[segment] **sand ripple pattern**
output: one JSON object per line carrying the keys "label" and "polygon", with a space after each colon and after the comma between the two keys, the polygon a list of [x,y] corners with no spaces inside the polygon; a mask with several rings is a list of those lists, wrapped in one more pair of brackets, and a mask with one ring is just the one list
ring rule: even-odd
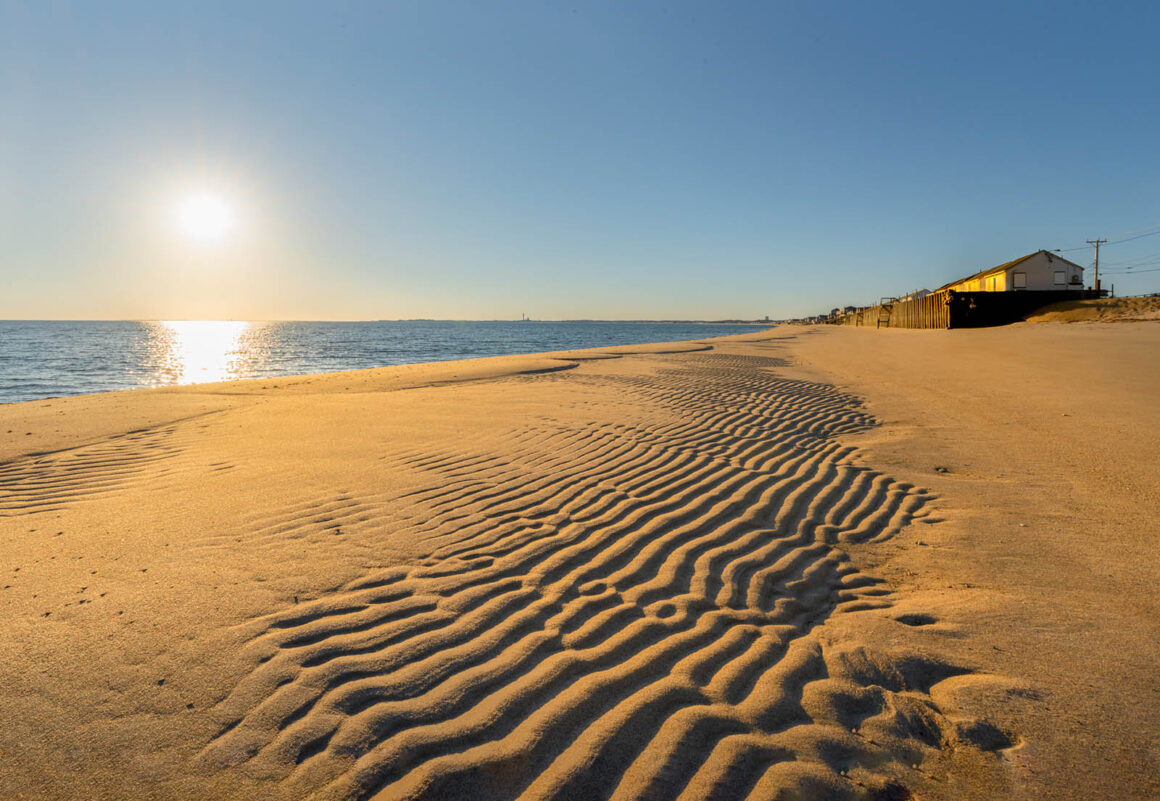
{"label": "sand ripple pattern", "polygon": [[[224,728],[201,755],[205,763],[284,781],[293,792],[328,799],[774,798],[785,787],[860,790],[839,775],[854,765],[880,765],[913,738],[938,747],[938,711],[921,693],[948,672],[932,665],[885,665],[863,652],[835,653],[811,634],[838,614],[890,605],[890,591],[854,568],[842,545],[890,538],[930,500],[925,492],[865,469],[835,437],[873,424],[858,402],[829,386],[778,377],[773,359],[701,354],[659,359],[656,374],[620,381],[624,422],[569,426],[546,421],[519,433],[517,447],[501,453],[462,451],[399,456],[399,462],[432,475],[429,488],[406,499],[427,511],[408,532],[430,544],[430,556],[417,565],[367,576],[334,596],[253,622],[254,670],[217,709]],[[518,379],[529,380],[586,380],[573,375]]]}
{"label": "sand ripple pattern", "polygon": [[6,517],[53,511],[77,501],[96,497],[121,489],[138,478],[153,479],[168,474],[168,469],[161,463],[182,452],[182,448],[174,439],[176,425],[167,426],[124,434],[90,445],[17,459],[0,465],[0,517]]}

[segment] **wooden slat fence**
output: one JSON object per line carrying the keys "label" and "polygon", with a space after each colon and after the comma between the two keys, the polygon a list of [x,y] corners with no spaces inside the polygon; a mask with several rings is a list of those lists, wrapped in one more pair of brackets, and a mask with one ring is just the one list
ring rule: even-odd
{"label": "wooden slat fence", "polygon": [[1016,321],[1038,308],[1058,301],[1103,297],[1103,292],[1096,290],[1079,290],[957,293],[949,290],[940,290],[921,298],[904,300],[886,299],[880,304],[862,309],[830,321],[836,324],[876,327],[940,329],[1001,325]]}
{"label": "wooden slat fence", "polygon": [[951,321],[946,292],[936,292],[921,298],[902,300],[895,300],[859,310],[844,316],[835,322],[848,325],[880,327],[944,329],[951,327]]}

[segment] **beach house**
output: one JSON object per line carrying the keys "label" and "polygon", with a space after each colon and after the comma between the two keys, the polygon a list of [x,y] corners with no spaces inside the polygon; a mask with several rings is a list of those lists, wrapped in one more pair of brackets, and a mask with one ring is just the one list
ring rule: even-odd
{"label": "beach house", "polygon": [[933,291],[919,290],[900,297],[883,298],[880,303],[830,321],[844,324],[880,327],[925,328],[941,329],[1000,325],[1016,321],[1038,308],[1060,301],[1103,297],[1101,290],[1084,290],[1084,268],[1054,252],[1038,251],[951,282]]}
{"label": "beach house", "polygon": [[944,285],[940,290],[949,290],[957,292],[993,292],[1074,290],[1083,288],[1083,267],[1054,253],[1042,249],[1035,252]]}

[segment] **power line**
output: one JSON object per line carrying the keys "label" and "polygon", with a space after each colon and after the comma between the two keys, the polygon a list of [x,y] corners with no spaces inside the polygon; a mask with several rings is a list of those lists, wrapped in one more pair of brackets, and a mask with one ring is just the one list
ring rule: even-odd
{"label": "power line", "polygon": [[1102,271],[1104,275],[1130,276],[1136,272],[1143,272],[1154,267],[1160,267],[1160,261],[1152,261],[1141,264],[1137,264],[1132,267],[1119,267],[1114,269]]}
{"label": "power line", "polygon": [[[1160,227],[1154,226],[1149,228],[1112,235],[1115,237],[1121,237],[1123,238],[1104,239],[1104,243],[1114,245],[1156,235],[1160,235]],[[1053,252],[1070,252],[1087,249],[1093,242],[1088,239],[1088,245],[1057,249]]]}
{"label": "power line", "polygon": [[1118,244],[1160,234],[1160,230],[1155,230],[1150,232],[1128,237],[1110,242],[1107,244]]}
{"label": "power line", "polygon": [[1146,232],[1156,231],[1160,232],[1160,225],[1157,225],[1131,231],[1120,232],[1109,236],[1116,237],[1131,237],[1137,234],[1142,234]]}
{"label": "power line", "polygon": [[1105,266],[1114,268],[1138,266],[1160,259],[1160,253],[1152,253],[1124,260],[1120,260],[1109,262],[1105,259]]}
{"label": "power line", "polygon": [[1160,267],[1154,267],[1154,268],[1134,270],[1121,272],[1117,272],[1105,271],[1105,277],[1109,276],[1128,277],[1147,273],[1160,272]]}

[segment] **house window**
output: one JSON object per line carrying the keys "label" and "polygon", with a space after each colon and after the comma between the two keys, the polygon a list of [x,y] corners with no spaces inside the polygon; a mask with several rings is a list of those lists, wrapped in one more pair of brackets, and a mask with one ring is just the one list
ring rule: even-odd
{"label": "house window", "polygon": [[1056,270],[1054,273],[1054,281],[1055,285],[1062,286],[1066,285],[1066,271],[1062,270]]}
{"label": "house window", "polygon": [[1014,289],[1025,289],[1027,286],[1027,277],[1025,272],[1014,272],[1012,275]]}

